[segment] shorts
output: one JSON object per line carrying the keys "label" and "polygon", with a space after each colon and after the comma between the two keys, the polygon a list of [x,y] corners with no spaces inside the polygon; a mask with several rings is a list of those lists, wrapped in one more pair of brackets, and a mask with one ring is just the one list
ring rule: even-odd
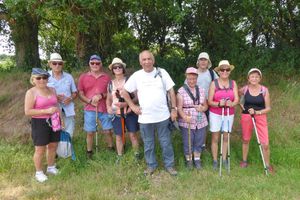
{"label": "shorts", "polygon": [[[256,123],[257,130],[259,139],[261,144],[266,145],[270,144],[269,143],[268,131],[267,122],[267,118],[266,114],[262,114],[264,115],[256,115],[254,116]],[[242,136],[243,141],[250,141],[253,131],[253,124],[252,119],[250,114],[242,114],[241,117]]]}
{"label": "shorts", "polygon": [[[233,124],[234,119],[234,115],[229,115],[229,117],[228,118],[226,114],[224,117],[224,120],[222,124],[222,115],[219,115],[212,112],[209,112],[209,120],[210,130],[212,133],[217,132],[223,131],[224,132],[231,132]],[[228,123],[229,120],[229,125]]]}
{"label": "shorts", "polygon": [[[125,126],[128,132],[134,133],[138,131],[139,130],[138,117],[137,115],[132,112],[126,115],[125,122]],[[114,116],[112,123],[114,131],[115,134],[120,136],[121,134],[122,136],[122,132],[121,117],[119,116]]]}
{"label": "shorts", "polygon": [[[95,132],[96,130],[96,118],[95,111],[84,111],[84,130],[87,132]],[[113,128],[111,120],[113,118],[107,113],[98,112],[98,119],[100,120],[101,124],[103,130],[109,130]]]}
{"label": "shorts", "polygon": [[60,131],[56,131],[55,133],[46,121],[48,119],[44,118],[32,118],[31,123],[32,133],[31,137],[32,135],[33,144],[36,146],[45,146],[49,144],[49,143],[58,142],[60,141]]}

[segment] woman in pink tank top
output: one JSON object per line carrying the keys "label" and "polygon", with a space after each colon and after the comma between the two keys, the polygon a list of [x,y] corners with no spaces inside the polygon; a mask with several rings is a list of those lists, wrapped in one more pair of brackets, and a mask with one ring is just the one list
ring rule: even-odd
{"label": "woman in pink tank top", "polygon": [[30,80],[30,83],[34,86],[28,90],[27,90],[25,98],[25,115],[31,117],[32,135],[33,142],[35,146],[35,150],[33,158],[36,170],[35,177],[37,181],[42,182],[47,181],[47,176],[43,173],[42,161],[46,151],[47,151],[47,165],[48,163],[47,173],[55,175],[59,172],[55,166],[55,158],[57,145],[60,138],[60,131],[53,131],[49,119],[52,115],[59,112],[58,103],[56,95],[55,90],[48,87],[47,86],[48,79],[49,75],[45,70],[38,68],[33,68]]}
{"label": "woman in pink tank top", "polygon": [[[234,68],[234,66],[229,64],[228,60],[223,60],[219,62],[219,65],[215,69],[219,75],[219,78],[213,81],[210,86],[208,98],[209,110],[209,119],[210,131],[212,132],[212,136],[211,147],[213,159],[213,169],[217,170],[218,160],[217,162],[218,147],[218,143],[220,135],[220,132],[223,132],[224,136],[222,152],[222,161],[226,168],[228,163],[227,159],[228,141],[228,135],[231,131],[234,118],[234,108],[238,103],[239,99],[238,94],[238,89],[237,85],[234,81],[229,79],[230,73]],[[222,109],[224,112],[224,120],[222,120]]]}

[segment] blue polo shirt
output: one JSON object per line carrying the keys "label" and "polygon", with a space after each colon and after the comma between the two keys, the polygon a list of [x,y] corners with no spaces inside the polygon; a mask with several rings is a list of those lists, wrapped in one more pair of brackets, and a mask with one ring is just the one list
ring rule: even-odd
{"label": "blue polo shirt", "polygon": [[[76,87],[75,82],[71,74],[64,72],[63,73],[61,77],[62,78],[58,80],[54,78],[52,71],[49,71],[50,76],[48,80],[48,87],[50,87],[55,88],[57,95],[62,94],[63,94],[67,97],[70,97],[73,92],[77,92],[77,88]],[[75,114],[74,103],[73,100],[70,104],[66,105],[62,103],[60,103],[60,107],[64,110],[65,114],[67,117],[76,115]]]}

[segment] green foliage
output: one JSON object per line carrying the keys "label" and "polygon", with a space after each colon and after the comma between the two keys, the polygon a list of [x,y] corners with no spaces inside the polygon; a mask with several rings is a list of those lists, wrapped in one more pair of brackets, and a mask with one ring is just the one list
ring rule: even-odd
{"label": "green foliage", "polygon": [[15,67],[16,65],[14,59],[14,57],[5,55],[0,55],[0,71],[8,71]]}

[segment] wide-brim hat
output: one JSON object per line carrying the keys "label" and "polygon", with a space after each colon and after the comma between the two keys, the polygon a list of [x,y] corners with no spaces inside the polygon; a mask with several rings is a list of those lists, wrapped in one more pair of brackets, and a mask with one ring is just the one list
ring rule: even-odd
{"label": "wide-brim hat", "polygon": [[192,67],[188,67],[186,70],[185,74],[194,74],[198,75],[198,70],[196,68]]}
{"label": "wide-brim hat", "polygon": [[113,66],[115,64],[121,64],[125,70],[126,66],[126,64],[119,58],[115,57],[117,58],[114,58],[112,62],[108,67],[111,71]]}
{"label": "wide-brim hat", "polygon": [[39,68],[32,68],[32,72],[31,75],[41,76],[45,76],[50,77],[50,75],[46,70]]}
{"label": "wide-brim hat", "polygon": [[214,69],[216,72],[220,72],[218,71],[222,68],[220,67],[227,66],[229,67],[231,71],[235,68],[235,66],[230,64],[228,60],[222,60],[218,63],[220,64]]}
{"label": "wide-brim hat", "polygon": [[209,56],[207,52],[201,52],[198,57],[196,65],[198,65],[200,59],[203,58],[207,59],[208,61],[208,68],[211,68],[212,64],[212,63]]}
{"label": "wide-brim hat", "polygon": [[52,53],[50,56],[50,60],[49,58],[48,62],[54,62],[52,61],[57,62],[64,62],[60,54],[58,53]]}
{"label": "wide-brim hat", "polygon": [[262,72],[257,68],[251,68],[249,71],[247,76],[249,77],[249,75],[253,72],[258,72],[261,78],[262,78]]}

